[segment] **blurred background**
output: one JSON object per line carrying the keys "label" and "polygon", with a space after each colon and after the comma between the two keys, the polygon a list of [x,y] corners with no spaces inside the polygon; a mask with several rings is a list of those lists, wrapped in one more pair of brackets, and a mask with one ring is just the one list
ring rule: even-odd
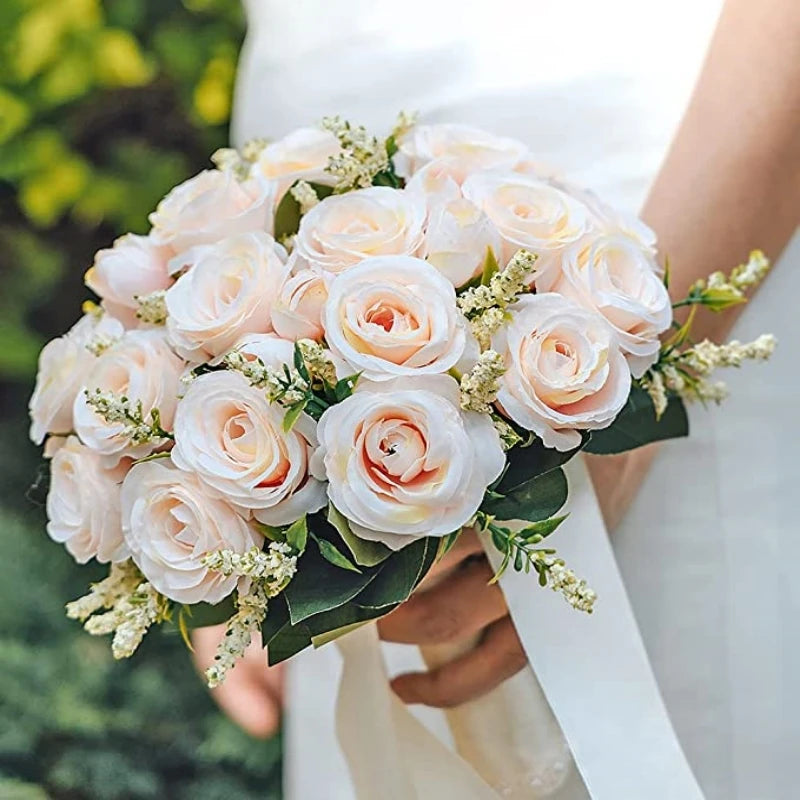
{"label": "blurred background", "polygon": [[159,634],[146,638],[141,656],[129,662],[113,662],[107,641],[90,638],[64,616],[64,602],[81,594],[99,571],[75,565],[64,549],[46,537],[39,449],[28,442],[26,404],[32,389],[38,351],[47,340],[65,331],[79,317],[81,302],[90,295],[81,281],[95,251],[126,231],[145,233],[147,215],[168,189],[205,166],[212,151],[226,143],[234,73],[244,26],[238,0],[1,0],[0,5],[0,427],[0,549],[6,556],[0,563],[0,799],[5,800],[137,800],[147,798],[211,800],[279,797],[280,741],[253,741],[220,716],[210,699],[179,636]]}

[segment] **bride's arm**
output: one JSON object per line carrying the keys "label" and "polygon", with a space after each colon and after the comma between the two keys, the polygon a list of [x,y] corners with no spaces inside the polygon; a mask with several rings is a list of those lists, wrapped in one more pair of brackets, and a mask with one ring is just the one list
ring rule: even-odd
{"label": "bride's arm", "polygon": [[[669,256],[671,268],[671,293],[681,298],[696,279],[718,269],[728,271],[756,247],[776,259],[800,222],[800,3],[796,0],[727,0],[694,94],[666,159],[641,214],[659,236],[660,252]],[[652,447],[621,456],[591,458],[590,468],[608,526],[612,529],[622,517],[640,485],[655,451]],[[715,314],[702,310],[693,328],[698,338],[723,339],[735,320],[735,313]]]}

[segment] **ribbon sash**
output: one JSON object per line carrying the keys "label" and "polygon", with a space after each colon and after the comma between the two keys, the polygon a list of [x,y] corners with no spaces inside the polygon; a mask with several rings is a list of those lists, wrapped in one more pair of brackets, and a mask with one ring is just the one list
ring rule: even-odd
{"label": "ribbon sash", "polygon": [[[652,672],[614,557],[585,465],[577,458],[566,466],[570,483],[569,516],[558,533],[558,549],[569,565],[586,578],[599,595],[593,615],[576,612],[555,594],[542,592],[528,575],[508,569],[500,581],[513,619],[535,675],[569,745],[588,794],[595,800],[703,800],[703,796],[678,742]],[[391,692],[374,624],[351,632],[337,642],[344,660],[337,704],[337,732],[359,800],[446,800],[497,800],[501,796],[480,777],[472,765],[450,750],[410,713]],[[487,555],[496,568],[501,556],[490,543],[485,542]],[[526,707],[514,711],[525,715]]]}

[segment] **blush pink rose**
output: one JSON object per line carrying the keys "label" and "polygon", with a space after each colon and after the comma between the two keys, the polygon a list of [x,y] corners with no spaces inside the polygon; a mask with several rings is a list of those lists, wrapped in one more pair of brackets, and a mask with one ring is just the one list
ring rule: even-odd
{"label": "blush pink rose", "polygon": [[601,316],[558,294],[545,293],[525,296],[509,308],[513,319],[493,337],[493,348],[504,356],[507,370],[502,377],[498,401],[505,414],[522,427],[537,434],[546,446],[565,451],[578,446],[581,440],[579,431],[601,429],[611,424],[627,401],[631,386],[630,372],[615,336]]}

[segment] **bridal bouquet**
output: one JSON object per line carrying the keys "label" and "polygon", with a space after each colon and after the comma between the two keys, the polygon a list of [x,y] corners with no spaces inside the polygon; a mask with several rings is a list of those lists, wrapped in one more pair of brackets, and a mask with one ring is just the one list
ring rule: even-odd
{"label": "bridal bouquet", "polygon": [[562,465],[580,452],[615,453],[689,432],[683,400],[719,401],[724,388],[708,379],[712,369],[770,356],[773,338],[723,345],[691,340],[691,312],[681,325],[672,319],[675,305],[721,309],[740,302],[769,266],[759,252],[729,275],[715,273],[674,305],[657,262],[653,231],[535,164],[524,144],[463,126],[417,124],[403,116],[386,140],[334,118],[271,143],[260,141],[214,154],[215,167],[174,188],[155,209],[147,236],[129,234],[98,253],[85,282],[100,298],[68,333],[45,346],[31,403],[31,435],[50,460],[47,531],[79,561],[110,562],[109,575],[66,608],[91,634],[112,634],[115,657],[130,657],[151,625],[162,622],[180,630],[227,621],[227,632],[207,679],[216,685],[259,630],[272,664],[395,608],[409,596],[464,528],[472,525],[503,555],[500,569],[528,570],[577,609],[590,612],[596,597],[549,546],[568,493]]}

